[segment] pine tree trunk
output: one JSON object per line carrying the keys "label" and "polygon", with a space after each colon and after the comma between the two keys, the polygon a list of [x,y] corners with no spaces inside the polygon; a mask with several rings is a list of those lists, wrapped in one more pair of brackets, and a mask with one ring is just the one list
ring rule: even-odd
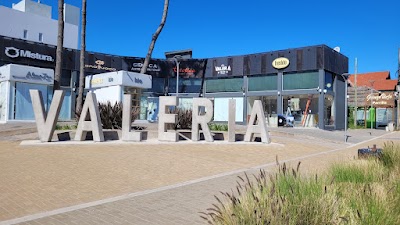
{"label": "pine tree trunk", "polygon": [[169,0],[165,0],[164,5],[163,13],[160,25],[159,26],[155,33],[152,35],[152,39],[144,62],[142,67],[140,73],[146,73],[147,69],[156,41],[164,26],[166,21],[168,12]]}
{"label": "pine tree trunk", "polygon": [[63,49],[64,29],[64,20],[63,16],[64,6],[64,0],[58,0],[58,34],[57,41],[56,60],[55,77],[54,82],[54,86],[53,90],[59,90],[60,88],[60,84],[62,72],[62,66],[63,58],[62,60],[63,54]]}
{"label": "pine tree trunk", "polygon": [[78,96],[76,104],[76,111],[75,109],[76,115],[78,115],[79,116],[81,112],[83,104],[83,95],[85,83],[85,61],[86,41],[86,12],[87,0],[82,0],[82,11],[81,32],[81,40],[80,61],[80,66],[79,85]]}

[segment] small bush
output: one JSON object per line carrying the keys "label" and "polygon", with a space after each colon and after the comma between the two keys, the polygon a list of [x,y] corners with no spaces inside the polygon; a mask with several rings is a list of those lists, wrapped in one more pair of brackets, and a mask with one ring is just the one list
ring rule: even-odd
{"label": "small bush", "polygon": [[[121,102],[117,102],[113,104],[109,101],[106,103],[100,103],[98,104],[99,108],[99,112],[101,120],[102,128],[105,129],[121,129],[122,127],[122,118],[123,106]],[[139,110],[137,109],[131,111],[132,123],[139,115]]]}
{"label": "small bush", "polygon": [[177,121],[175,124],[175,129],[191,129],[192,127],[192,111],[193,110],[189,109],[176,108],[174,112],[176,115],[177,113]]}
{"label": "small bush", "polygon": [[251,180],[247,174],[243,177],[239,177],[235,189],[230,192],[222,192],[222,197],[215,196],[217,202],[200,215],[210,224],[348,224],[370,225],[381,224],[400,224],[400,146],[389,143],[383,147],[383,156],[377,159],[357,160],[349,164],[335,164],[327,173],[319,177],[315,175],[314,179],[300,176],[299,168],[287,168],[285,164],[279,166],[278,172],[268,175],[263,170]]}
{"label": "small bush", "polygon": [[222,124],[210,123],[209,126],[210,130],[215,131],[228,131],[228,125],[226,124]]}

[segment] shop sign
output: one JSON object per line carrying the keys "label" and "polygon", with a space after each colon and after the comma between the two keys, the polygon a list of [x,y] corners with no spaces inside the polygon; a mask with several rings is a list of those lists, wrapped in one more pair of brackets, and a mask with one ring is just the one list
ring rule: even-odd
{"label": "shop sign", "polygon": [[42,82],[53,83],[53,78],[46,73],[41,73],[29,72],[24,76],[20,76],[12,75],[13,80],[20,80],[35,81]]}
{"label": "shop sign", "polygon": [[15,47],[5,47],[5,52],[4,50],[5,55],[11,58],[18,58],[20,57],[25,58],[29,58],[42,61],[54,62],[54,60],[52,56],[38,53],[37,52],[33,52],[29,50],[19,49]]}
{"label": "shop sign", "polygon": [[215,71],[216,71],[218,75],[226,75],[230,72],[232,71],[231,68],[231,66],[229,65],[225,66],[227,65],[221,64],[221,66],[215,66]]}
{"label": "shop sign", "polygon": [[[196,70],[192,68],[187,67],[185,68],[180,68],[179,71],[180,76],[193,77],[195,75],[196,71]],[[175,68],[174,66],[173,70],[176,75],[177,70],[176,66]]]}
{"label": "shop sign", "polygon": [[1,72],[0,75],[0,81],[7,80],[24,82],[31,83],[45,84],[52,85],[54,82],[54,71],[51,69],[42,68],[26,66],[13,64],[9,64],[2,67],[0,67]]}
{"label": "shop sign", "polygon": [[387,107],[394,106],[394,98],[393,93],[389,92],[385,92],[381,93],[376,93],[368,94],[366,98],[366,104],[371,104],[371,101],[373,106],[378,106]]}
{"label": "shop sign", "polygon": [[289,66],[290,62],[288,61],[290,60],[284,57],[279,57],[281,58],[278,58],[274,60],[273,59],[272,66],[276,69],[283,69]]}
{"label": "shop sign", "polygon": [[[150,63],[147,68],[147,71],[152,72],[160,72],[161,70],[161,69],[159,65],[155,63]],[[135,62],[131,64],[133,65],[132,66],[131,71],[140,72],[141,68],[143,67],[143,63],[139,62]]]}
{"label": "shop sign", "polygon": [[96,60],[95,63],[95,65],[90,65],[86,64],[85,67],[86,68],[96,69],[101,70],[109,71],[114,72],[112,71],[117,71],[117,69],[115,68],[108,67],[104,66],[105,62],[101,60]]}

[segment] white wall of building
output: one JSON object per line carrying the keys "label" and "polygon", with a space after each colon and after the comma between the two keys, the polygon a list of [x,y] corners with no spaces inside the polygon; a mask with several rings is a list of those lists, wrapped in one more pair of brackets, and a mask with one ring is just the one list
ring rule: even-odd
{"label": "white wall of building", "polygon": [[113,104],[116,102],[121,102],[122,100],[123,91],[123,87],[118,85],[114,86],[104,87],[103,88],[95,89],[93,92],[96,94],[97,100],[100,103],[107,103],[107,101],[109,101]]}
{"label": "white wall of building", "polygon": [[23,0],[18,3],[14,4],[13,4],[12,8],[23,12],[26,12],[38,15],[51,19],[51,15],[52,7],[47,5],[41,4],[37,2],[29,0]]}
{"label": "white wall of building", "polygon": [[[49,17],[51,17],[51,7],[41,4],[28,0],[24,0],[13,6],[18,9],[13,9],[2,6],[0,6],[0,35],[15,38],[21,39],[53,45],[57,45],[58,21]],[[65,18],[64,33],[65,33],[64,40],[64,47],[74,49],[78,49],[79,29],[79,8],[69,5],[65,5],[64,18]],[[43,40],[39,41],[39,33],[43,34]],[[27,37],[24,39],[24,30],[27,30]]]}

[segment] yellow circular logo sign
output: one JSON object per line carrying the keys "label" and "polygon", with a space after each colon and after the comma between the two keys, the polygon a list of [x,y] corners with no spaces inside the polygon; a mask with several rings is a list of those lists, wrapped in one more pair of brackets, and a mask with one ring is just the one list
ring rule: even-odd
{"label": "yellow circular logo sign", "polygon": [[272,65],[274,68],[279,69],[283,69],[289,66],[289,59],[288,59],[284,57],[279,57],[281,58],[276,58],[278,59],[273,60]]}

